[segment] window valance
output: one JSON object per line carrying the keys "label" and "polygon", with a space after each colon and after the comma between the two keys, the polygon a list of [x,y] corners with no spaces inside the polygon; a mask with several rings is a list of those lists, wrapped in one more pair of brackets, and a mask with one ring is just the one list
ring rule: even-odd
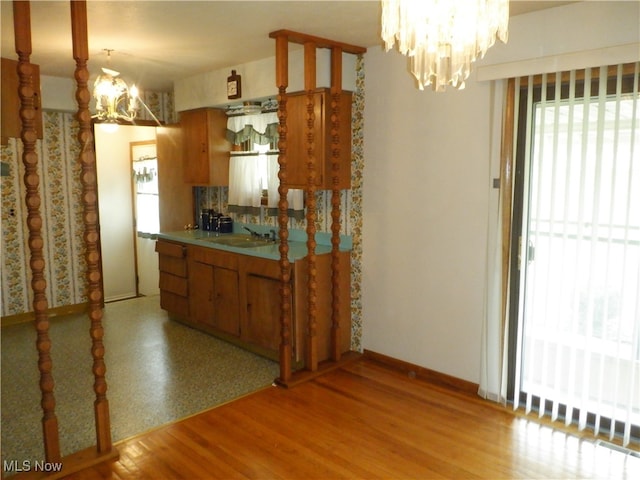
{"label": "window valance", "polygon": [[277,142],[278,138],[278,128],[279,120],[276,112],[271,112],[267,113],[253,114],[234,116],[229,116],[227,123],[227,129],[226,136],[228,141],[235,145],[239,145],[248,140],[252,143],[263,145]]}

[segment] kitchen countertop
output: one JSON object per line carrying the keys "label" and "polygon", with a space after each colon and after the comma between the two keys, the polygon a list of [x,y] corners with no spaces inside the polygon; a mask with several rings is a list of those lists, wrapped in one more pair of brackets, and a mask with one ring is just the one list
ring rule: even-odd
{"label": "kitchen countertop", "polygon": [[[218,234],[215,232],[196,230],[183,230],[185,231],[162,232],[157,235],[158,239],[181,242],[202,247],[212,248],[252,256],[276,260],[280,260],[279,241],[255,247],[236,247],[229,245],[225,245],[205,240],[208,238],[217,236],[222,237],[242,233],[234,230],[233,234]],[[290,235],[288,256],[289,261],[292,262],[299,260],[307,256],[308,252],[306,241],[299,241],[290,239],[296,235]],[[316,237],[317,245],[315,251],[316,255],[326,254],[331,252],[331,245],[322,243]],[[350,244],[348,241],[346,245],[341,244],[341,250],[350,250]]]}

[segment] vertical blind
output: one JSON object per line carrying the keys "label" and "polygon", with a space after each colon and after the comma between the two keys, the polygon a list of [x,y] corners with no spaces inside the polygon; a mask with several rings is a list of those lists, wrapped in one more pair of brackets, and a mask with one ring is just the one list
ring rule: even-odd
{"label": "vertical blind", "polygon": [[524,130],[526,172],[523,227],[521,246],[521,304],[518,322],[520,335],[515,384],[521,392],[513,397],[516,409],[523,403],[527,413],[538,407],[539,416],[548,415],[554,420],[564,419],[565,423],[577,422],[579,429],[592,428],[596,435],[607,431],[610,439],[618,432],[624,445],[629,445],[632,430],[640,425],[640,121],[638,86],[640,63],[528,77],[518,80],[521,99],[517,102],[527,123],[516,128]]}

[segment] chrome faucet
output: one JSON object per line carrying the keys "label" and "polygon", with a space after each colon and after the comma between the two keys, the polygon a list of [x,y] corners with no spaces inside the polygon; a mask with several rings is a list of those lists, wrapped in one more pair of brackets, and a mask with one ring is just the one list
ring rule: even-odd
{"label": "chrome faucet", "polygon": [[244,229],[248,231],[251,235],[253,237],[260,237],[260,234],[254,230],[251,229],[245,226],[243,226]]}

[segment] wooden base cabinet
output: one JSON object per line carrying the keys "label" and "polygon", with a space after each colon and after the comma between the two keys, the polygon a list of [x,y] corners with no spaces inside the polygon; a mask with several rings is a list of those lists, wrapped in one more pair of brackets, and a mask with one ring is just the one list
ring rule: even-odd
{"label": "wooden base cabinet", "polygon": [[[278,261],[203,247],[159,240],[155,248],[159,252],[161,305],[175,319],[236,344],[261,355],[278,361],[281,336],[281,294],[280,266]],[[306,258],[292,263],[291,330],[292,362],[295,367],[303,366],[308,338],[308,270]],[[316,256],[317,287],[316,296],[316,329],[319,361],[330,359],[331,319],[331,255]],[[348,252],[340,252],[341,271],[339,276],[341,328],[339,338],[341,352],[350,351],[351,330],[350,311],[350,257]]]}
{"label": "wooden base cabinet", "polygon": [[242,284],[241,306],[241,339],[255,346],[268,352],[277,353],[280,345],[280,318],[281,314],[280,277],[280,267],[278,261],[255,257],[243,256],[240,264]]}
{"label": "wooden base cabinet", "polygon": [[235,336],[240,336],[239,307],[239,287],[237,261],[237,255],[230,253],[208,248],[190,246],[188,258],[189,272],[189,300],[191,315],[190,320],[198,324],[214,328],[221,332]]}
{"label": "wooden base cabinet", "polygon": [[244,323],[241,339],[271,351],[278,351],[280,342],[280,318],[282,309],[280,300],[280,280],[249,274],[246,278],[246,307]]}
{"label": "wooden base cabinet", "polygon": [[[280,346],[280,319],[282,310],[280,292],[280,266],[278,261],[245,256],[240,264],[242,278],[246,283],[244,290],[246,297],[241,297],[241,302],[246,308],[241,309],[241,338],[245,341],[251,343],[274,353],[275,358]],[[306,258],[292,263],[292,349],[294,365],[303,365],[305,356],[308,332],[308,268]],[[316,308],[316,332],[319,349],[318,356],[319,362],[330,358],[332,312],[331,255],[316,256]],[[339,277],[341,326],[339,340],[342,353],[350,350],[351,337],[350,292],[350,252],[340,252],[341,271]]]}

